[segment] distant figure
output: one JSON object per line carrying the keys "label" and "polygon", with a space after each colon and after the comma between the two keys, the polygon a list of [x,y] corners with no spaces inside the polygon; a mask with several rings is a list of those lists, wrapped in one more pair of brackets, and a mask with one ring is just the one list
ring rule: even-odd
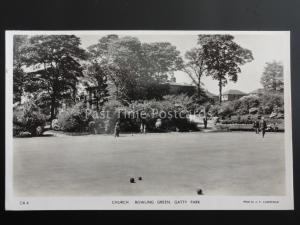
{"label": "distant figure", "polygon": [[140,133],[143,133],[144,131],[144,126],[143,121],[140,126]]}
{"label": "distant figure", "polygon": [[160,128],[162,124],[162,122],[160,118],[158,118],[155,124],[155,128],[157,129],[161,129]]}
{"label": "distant figure", "polygon": [[203,120],[204,125],[204,129],[207,129],[207,117],[204,117]]}
{"label": "distant figure", "polygon": [[146,134],[147,128],[146,124],[142,122],[140,128],[140,133]]}
{"label": "distant figure", "polygon": [[130,183],[135,183],[135,179],[134,178],[130,178]]}
{"label": "distant figure", "polygon": [[256,119],[253,124],[253,128],[254,128],[256,134],[259,134],[259,128],[260,124],[259,126],[259,121]]}
{"label": "distant figure", "polygon": [[142,179],[142,177],[140,177],[137,179],[141,181]]}
{"label": "distant figure", "polygon": [[260,129],[262,132],[262,137],[264,138],[267,127],[266,120],[265,122],[264,118],[263,116],[260,122]]}
{"label": "distant figure", "polygon": [[120,129],[120,123],[118,120],[115,125],[115,131],[114,129],[115,137],[119,137]]}

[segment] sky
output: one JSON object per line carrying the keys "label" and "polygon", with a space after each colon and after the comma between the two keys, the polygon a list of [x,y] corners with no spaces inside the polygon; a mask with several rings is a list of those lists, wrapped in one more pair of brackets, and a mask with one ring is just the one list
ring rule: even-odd
{"label": "sky", "polygon": [[[242,47],[251,50],[254,58],[252,62],[246,64],[240,67],[242,71],[239,75],[236,83],[229,81],[222,91],[224,91],[231,89],[236,89],[247,93],[262,87],[260,81],[266,62],[279,61],[284,62],[284,58],[286,55],[286,44],[285,46],[286,36],[274,33],[254,34],[233,34],[235,42],[239,44]],[[169,42],[175,46],[181,52],[181,56],[184,58],[185,52],[197,46],[197,35],[188,34],[184,35],[172,34],[168,35],[162,34],[137,34],[137,35],[128,33],[128,35],[136,37],[143,43],[158,42]],[[210,77],[203,76],[202,81],[205,89],[214,94],[218,94],[218,82]],[[96,44],[103,35],[96,35],[78,35],[81,39],[82,48],[85,48],[93,44]],[[176,82],[181,83],[185,83],[192,84],[191,80],[187,74],[180,71],[175,71]],[[125,35],[118,35],[121,37]],[[106,34],[112,34],[112,32]]]}

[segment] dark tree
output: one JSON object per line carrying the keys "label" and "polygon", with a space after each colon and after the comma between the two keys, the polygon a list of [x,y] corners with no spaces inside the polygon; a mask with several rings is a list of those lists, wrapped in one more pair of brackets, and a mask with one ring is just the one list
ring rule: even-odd
{"label": "dark tree", "polygon": [[142,47],[142,55],[143,53],[142,64],[144,70],[147,74],[148,72],[150,77],[154,78],[154,80],[160,83],[164,83],[174,79],[174,72],[183,68],[183,61],[180,56],[180,52],[176,48],[176,47],[171,44],[167,42],[155,42],[153,43],[143,43],[141,47]]}
{"label": "dark tree", "polygon": [[238,80],[238,75],[241,71],[240,66],[244,64],[253,60],[252,51],[245,49],[240,46],[233,40],[235,38],[231,35],[198,35],[198,43],[203,49],[207,70],[209,71],[208,75],[213,77],[213,79],[218,80],[219,92],[219,101],[221,104],[222,98],[222,88],[227,84],[228,80],[235,82]]}
{"label": "dark tree", "polygon": [[109,93],[108,94],[107,76],[107,72],[105,71],[106,67],[101,67],[101,65],[91,59],[91,60],[87,66],[85,79],[85,86],[86,84],[88,90],[92,91],[94,88],[94,92],[96,100],[96,106],[98,110],[100,105],[101,106],[107,101]]}
{"label": "dark tree", "polygon": [[78,78],[83,76],[82,72],[82,68],[80,64],[80,60],[85,59],[86,55],[84,50],[80,48],[80,39],[73,35],[39,35],[30,37],[28,45],[22,49],[22,54],[24,57],[24,61],[28,67],[27,70],[27,77],[25,85],[25,90],[30,93],[37,94],[43,93],[45,103],[49,101],[51,119],[55,118],[56,109],[62,99],[71,98],[75,100],[76,90],[76,85],[78,82]]}
{"label": "dark tree", "polygon": [[160,43],[142,44],[136,37],[119,37],[115,35],[109,35],[100,39],[98,43],[88,48],[92,58],[95,60],[106,74],[109,83],[114,84],[109,89],[111,95],[115,96],[119,100],[129,102],[133,100],[149,98],[159,98],[158,94],[161,90],[160,85],[168,81],[173,75],[174,71],[178,70],[182,61],[176,48],[169,43],[159,42]]}

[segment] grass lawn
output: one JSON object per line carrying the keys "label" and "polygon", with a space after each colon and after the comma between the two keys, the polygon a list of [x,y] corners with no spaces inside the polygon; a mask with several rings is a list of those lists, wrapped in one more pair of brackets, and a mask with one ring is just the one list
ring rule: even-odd
{"label": "grass lawn", "polygon": [[[137,134],[133,136],[129,134],[123,134],[117,139],[112,136],[100,135],[54,137],[14,138],[14,186],[15,194],[19,196],[89,196],[132,195],[196,195],[197,189],[202,188],[204,195],[285,195],[284,137],[283,133],[267,133],[264,139],[253,132],[242,132],[208,133],[196,132],[191,133]],[[138,177],[142,176],[143,180],[132,185],[129,181],[130,177]]]}

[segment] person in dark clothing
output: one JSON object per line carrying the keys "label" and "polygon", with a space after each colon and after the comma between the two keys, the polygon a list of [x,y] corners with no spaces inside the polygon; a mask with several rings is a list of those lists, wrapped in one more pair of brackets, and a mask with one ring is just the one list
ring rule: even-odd
{"label": "person in dark clothing", "polygon": [[266,121],[265,121],[263,117],[262,118],[260,122],[260,129],[262,132],[262,137],[264,138],[267,127]]}
{"label": "person in dark clothing", "polygon": [[207,127],[207,117],[204,117],[203,120],[204,125],[204,129],[208,128]]}
{"label": "person in dark clothing", "polygon": [[254,128],[256,134],[259,134],[259,125],[260,127],[259,122],[258,120],[255,120],[253,124],[253,128]]}
{"label": "person in dark clothing", "polygon": [[120,123],[118,120],[115,125],[115,131],[114,129],[115,137],[119,137],[120,129]]}

